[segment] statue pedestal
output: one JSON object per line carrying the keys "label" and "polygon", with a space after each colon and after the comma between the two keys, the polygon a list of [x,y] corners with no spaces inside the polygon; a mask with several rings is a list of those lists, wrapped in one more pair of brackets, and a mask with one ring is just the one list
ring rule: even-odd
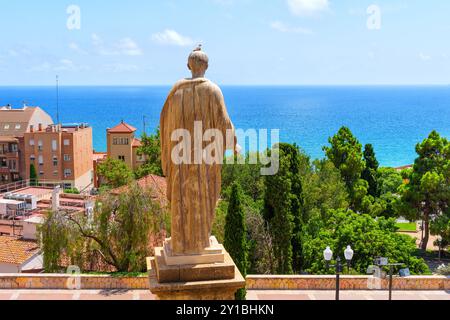
{"label": "statue pedestal", "polygon": [[[161,300],[234,300],[236,291],[245,287],[245,280],[240,273],[230,256],[221,245],[212,246],[210,253],[190,256],[170,256],[169,240],[163,248],[155,248],[155,257],[147,259],[147,263],[150,281],[150,290],[154,294]],[[211,240],[214,243],[215,238]]]}

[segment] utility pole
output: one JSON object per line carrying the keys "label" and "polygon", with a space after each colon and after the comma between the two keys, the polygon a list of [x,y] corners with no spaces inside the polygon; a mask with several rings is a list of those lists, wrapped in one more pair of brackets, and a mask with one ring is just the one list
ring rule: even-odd
{"label": "utility pole", "polygon": [[144,114],[143,119],[143,132],[145,136],[146,133],[146,117]]}
{"label": "utility pole", "polygon": [[60,124],[59,113],[59,77],[60,76],[56,75],[56,114],[57,122],[58,126]]}

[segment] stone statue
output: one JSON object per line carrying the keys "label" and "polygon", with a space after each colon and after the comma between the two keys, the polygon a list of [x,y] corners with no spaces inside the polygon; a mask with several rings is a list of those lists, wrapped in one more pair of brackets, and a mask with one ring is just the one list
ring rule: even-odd
{"label": "stone statue", "polygon": [[[233,125],[227,113],[223,95],[219,87],[204,77],[209,65],[209,59],[199,46],[190,55],[188,61],[188,67],[192,74],[192,78],[182,80],[176,83],[170,92],[164,106],[160,119],[162,162],[163,171],[167,179],[167,193],[171,208],[171,239],[165,244],[166,250],[170,256],[180,256],[203,255],[208,252],[208,248],[215,247],[211,242],[211,232],[217,203],[219,199],[221,187],[221,174],[222,164],[219,160],[214,163],[197,162],[199,153],[201,159],[202,151],[211,141],[205,143],[203,137],[208,130],[213,129],[222,133],[223,140],[217,139],[213,140],[217,159],[222,159],[227,149],[236,149],[236,143]],[[173,140],[173,134],[181,129],[190,134],[182,140]],[[173,159],[174,155],[183,157],[188,160],[181,163]],[[190,154],[179,155],[177,151],[181,143],[185,147],[182,152]],[[228,142],[231,131],[232,143]],[[190,137],[194,142],[186,141]],[[199,138],[200,144],[195,142]]]}

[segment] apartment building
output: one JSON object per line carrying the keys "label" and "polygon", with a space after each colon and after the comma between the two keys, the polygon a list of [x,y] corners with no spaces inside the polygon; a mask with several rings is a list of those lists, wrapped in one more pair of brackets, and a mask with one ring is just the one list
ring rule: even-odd
{"label": "apartment building", "polygon": [[51,117],[39,107],[32,107],[24,105],[22,108],[14,109],[10,105],[0,107],[0,185],[8,184],[14,182],[26,179],[26,169],[23,152],[24,142],[24,134],[30,131],[31,127],[40,125],[47,126],[53,123]]}
{"label": "apartment building", "polygon": [[24,156],[25,160],[26,176],[30,177],[31,164],[33,165],[39,180],[44,180],[49,183],[61,183],[64,189],[77,188],[80,192],[90,187],[93,182],[93,166],[92,159],[93,155],[92,140],[92,128],[85,124],[68,124],[66,125],[50,125],[46,127],[39,125],[37,127],[31,126],[30,131],[24,134]]}
{"label": "apartment building", "polygon": [[145,156],[138,156],[138,150],[141,145],[141,141],[137,138],[135,136],[137,129],[123,121],[121,123],[113,128],[107,130],[107,157],[123,161],[132,169],[136,169],[140,166],[145,162]]}

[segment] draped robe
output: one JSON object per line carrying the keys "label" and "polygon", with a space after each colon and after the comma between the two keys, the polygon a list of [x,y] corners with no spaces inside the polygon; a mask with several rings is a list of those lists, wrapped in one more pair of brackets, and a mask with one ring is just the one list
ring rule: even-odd
{"label": "draped robe", "polygon": [[[223,144],[215,143],[217,151],[223,159],[226,149],[234,148],[233,142],[226,144],[227,136],[227,130],[231,130],[233,139],[234,139],[234,128],[227,112],[223,96],[219,87],[205,78],[198,79],[185,79],[177,82],[170,92],[163,109],[160,120],[162,161],[163,172],[167,179],[167,195],[170,203],[171,219],[171,249],[173,255],[189,255],[202,254],[206,248],[210,247],[210,239],[215,212],[221,189],[221,175],[222,163],[194,163],[195,153],[199,150],[195,147],[194,138],[194,123],[199,121],[202,125],[201,138],[208,129],[217,129],[223,134]],[[172,133],[178,129],[186,129],[190,134],[191,142],[182,141],[187,146],[191,146],[191,162],[178,164],[174,163],[172,156],[174,148],[180,145],[180,140],[172,141]],[[212,142],[203,142],[200,146],[204,148]],[[219,140],[211,139],[215,142]]]}

